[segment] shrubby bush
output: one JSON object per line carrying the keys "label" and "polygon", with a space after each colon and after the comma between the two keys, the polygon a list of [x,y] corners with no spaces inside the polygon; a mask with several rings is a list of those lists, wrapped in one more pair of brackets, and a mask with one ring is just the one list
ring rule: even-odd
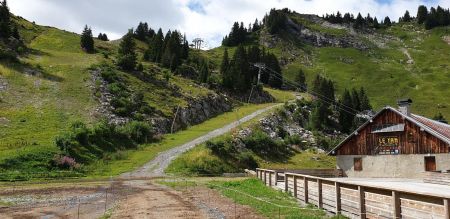
{"label": "shrubby bush", "polygon": [[130,149],[136,149],[138,144],[148,143],[154,140],[154,131],[147,123],[134,121],[122,126],[119,126],[102,121],[89,129],[83,122],[74,122],[71,126],[69,132],[55,138],[56,144],[65,156],[73,157],[77,162],[88,163],[96,159],[100,159],[107,153]]}

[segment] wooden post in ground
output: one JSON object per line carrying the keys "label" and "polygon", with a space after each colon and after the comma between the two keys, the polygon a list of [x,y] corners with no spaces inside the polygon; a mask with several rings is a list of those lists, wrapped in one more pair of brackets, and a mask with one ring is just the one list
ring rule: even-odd
{"label": "wooden post in ground", "polygon": [[278,172],[276,171],[274,172],[275,178],[275,180],[274,185],[277,186]]}
{"label": "wooden post in ground", "polygon": [[284,177],[285,187],[285,192],[288,192],[288,187],[289,189],[288,185],[289,181],[288,180],[288,176],[286,172],[285,175],[285,179]]}
{"label": "wooden post in ground", "polygon": [[322,191],[322,180],[318,179],[317,181],[318,187],[318,206],[321,210],[323,208],[323,204]]}
{"label": "wooden post in ground", "polygon": [[273,186],[272,185],[272,172],[269,172],[269,187]]}
{"label": "wooden post in ground", "polygon": [[397,191],[392,191],[392,196],[393,214],[393,218],[396,219],[401,218],[401,204],[399,194]]}
{"label": "wooden post in ground", "polygon": [[264,178],[264,184],[267,185],[267,182],[266,184],[267,180],[267,175],[265,170],[263,170]]}
{"label": "wooden post in ground", "polygon": [[297,178],[294,174],[293,178],[294,182],[293,181],[294,190],[293,188],[294,192],[294,196],[297,200]]}
{"label": "wooden post in ground", "polygon": [[450,218],[450,200],[446,198],[442,201],[444,201],[444,206],[445,218],[448,218],[446,219]]}
{"label": "wooden post in ground", "polygon": [[336,210],[336,214],[340,214],[341,210],[341,193],[340,184],[339,182],[335,182],[335,196]]}
{"label": "wooden post in ground", "polygon": [[308,203],[308,181],[307,177],[304,177],[304,197],[305,203]]}
{"label": "wooden post in ground", "polygon": [[358,186],[359,200],[359,205],[360,217],[361,219],[365,219],[366,217],[365,200],[365,196],[364,187],[362,186]]}

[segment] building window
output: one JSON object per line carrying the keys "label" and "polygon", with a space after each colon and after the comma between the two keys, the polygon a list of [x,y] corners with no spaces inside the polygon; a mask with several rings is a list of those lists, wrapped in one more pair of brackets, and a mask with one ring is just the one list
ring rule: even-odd
{"label": "building window", "polygon": [[354,171],[362,171],[363,167],[362,169],[362,158],[354,158]]}
{"label": "building window", "polygon": [[425,171],[436,171],[436,161],[434,156],[429,156],[425,157]]}

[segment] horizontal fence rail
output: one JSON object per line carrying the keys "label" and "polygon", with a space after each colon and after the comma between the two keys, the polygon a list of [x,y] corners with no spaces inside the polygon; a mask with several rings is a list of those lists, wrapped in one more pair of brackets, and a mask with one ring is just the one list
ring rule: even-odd
{"label": "horizontal fence rail", "polygon": [[437,218],[450,219],[450,197],[446,197],[403,190],[396,190],[389,188],[383,188],[344,182],[334,179],[314,176],[296,173],[284,172],[281,170],[271,170],[258,168],[256,171],[256,177],[261,180],[268,186],[281,189],[291,194],[303,204],[311,204],[329,212],[342,215],[351,218],[405,218],[409,219],[428,218]]}

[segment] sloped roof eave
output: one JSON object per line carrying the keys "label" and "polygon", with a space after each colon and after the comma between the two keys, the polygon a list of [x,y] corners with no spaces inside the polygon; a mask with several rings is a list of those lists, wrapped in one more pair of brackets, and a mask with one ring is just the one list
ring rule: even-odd
{"label": "sloped roof eave", "polygon": [[450,145],[450,139],[439,133],[431,129],[425,125],[417,121],[409,116],[403,114],[397,110],[391,107],[387,106],[388,107],[385,107],[377,113],[369,120],[367,121],[362,125],[355,131],[338,144],[338,145],[327,153],[327,155],[335,155],[331,153],[335,151],[338,149],[346,142],[362,129],[366,127],[371,121],[382,113],[387,110],[391,110],[396,113],[418,126],[426,131],[430,134],[445,142]]}

